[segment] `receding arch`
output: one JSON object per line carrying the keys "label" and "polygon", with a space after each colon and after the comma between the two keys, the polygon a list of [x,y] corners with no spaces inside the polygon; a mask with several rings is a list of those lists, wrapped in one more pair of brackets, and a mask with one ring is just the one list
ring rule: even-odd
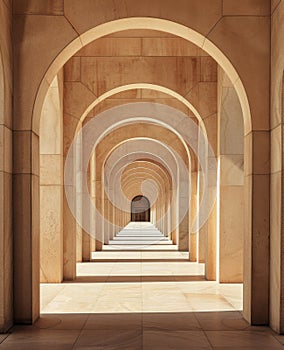
{"label": "receding arch", "polygon": [[158,18],[148,17],[134,17],[119,19],[101,24],[85,32],[75,39],[60,52],[51,64],[42,80],[37,93],[32,116],[32,128],[38,133],[40,113],[45,96],[49,86],[58,72],[67,61],[79,50],[91,42],[101,37],[112,34],[116,32],[133,29],[146,29],[162,31],[178,36],[193,43],[204,50],[215,59],[217,63],[221,66],[234,85],[241,103],[244,118],[245,134],[250,133],[252,126],[250,108],[247,95],[243,84],[234,66],[223,52],[211,41],[203,35],[190,28],[172,21]]}
{"label": "receding arch", "polygon": [[[115,32],[124,27],[126,28],[120,30],[125,30],[137,27],[143,29],[147,23],[152,27],[148,29],[155,29],[155,24],[150,25],[152,20],[157,21],[156,26],[160,31],[162,27],[164,30],[173,34],[181,36],[190,41],[195,42],[193,38],[189,39],[192,35],[197,34],[196,41],[200,40],[199,44],[195,43],[213,56],[223,68],[234,83],[241,102],[244,118],[246,134],[251,130],[250,109],[246,93],[243,85],[235,69],[223,53],[212,43],[203,36],[188,28],[170,21],[150,18],[149,17],[150,23],[144,17],[143,26],[140,21],[132,21],[132,27],[127,21],[132,19],[119,20],[111,22],[115,28],[110,28],[107,24],[96,27],[90,31],[86,32],[92,37],[88,39],[82,36],[82,37],[76,39],[61,52],[50,66],[42,82],[35,101],[32,124],[34,129],[37,130],[38,126],[39,111],[41,110],[43,98],[53,76],[63,64],[81,47],[82,47],[89,42],[96,39],[93,35],[100,37],[109,33]],[[178,35],[178,28],[186,29],[183,35]],[[248,156],[248,163],[251,163],[251,153]],[[159,21],[163,22],[164,26],[158,26]],[[121,21],[123,21],[123,25],[120,27]],[[215,57],[219,55],[219,60]],[[63,58],[65,54],[67,57]],[[167,26],[164,24],[170,24]]]}
{"label": "receding arch", "polygon": [[88,107],[82,115],[78,124],[75,134],[77,133],[80,126],[80,122],[83,123],[89,112],[100,103],[109,98],[119,93],[136,89],[149,90],[158,91],[168,95],[176,99],[184,105],[191,111],[198,121],[204,133],[206,134],[206,130],[203,119],[197,109],[183,96],[169,88],[159,85],[147,83],[134,83],[120,86],[112,89],[106,92],[101,95],[95,100]]}
{"label": "receding arch", "polygon": [[[142,162],[141,160],[135,162],[127,166],[124,170],[122,174],[122,188],[127,187],[132,178],[134,173],[139,175],[140,176],[144,174],[147,175],[151,176],[155,179],[159,180],[159,183],[167,183],[170,188],[171,184],[171,179],[167,170],[164,169],[163,165],[160,164],[158,165],[152,160],[149,159]],[[140,163],[142,164],[144,165],[140,165]]]}
{"label": "receding arch", "polygon": [[[112,164],[112,168],[107,169],[106,174],[107,179],[108,178],[112,180],[109,184],[110,188],[117,188],[118,183],[120,175],[122,174],[126,166],[138,159],[145,158],[154,159],[164,165],[167,170],[171,176],[174,186],[178,192],[177,184],[180,173],[179,165],[178,161],[176,157],[171,151],[166,149],[164,145],[157,142],[157,140],[149,139],[147,141],[146,148],[144,143],[146,139],[137,139],[132,139],[131,142],[132,150],[125,155],[125,147],[123,147],[126,143],[124,142],[120,145],[114,147],[112,152],[105,164],[108,162]],[[155,153],[151,153],[154,144],[160,147],[155,150]],[[165,155],[167,151],[167,154],[166,160],[161,160],[161,155]]]}
{"label": "receding arch", "polygon": [[[152,125],[156,125],[159,127],[163,127],[174,134],[181,143],[183,146],[187,157],[186,162],[187,166],[191,166],[191,155],[189,151],[188,145],[187,145],[182,137],[179,132],[175,130],[174,133],[173,130],[170,126],[168,127],[166,126],[162,123],[156,123]],[[133,136],[118,142],[115,146],[115,147],[110,149],[107,153],[104,158],[106,160],[112,152],[114,148],[134,139],[138,139],[142,140],[143,138],[146,140],[152,138],[148,136]],[[119,132],[119,127],[123,127],[128,126],[133,123],[130,119],[125,119],[121,124],[117,125],[115,124],[111,126],[110,132]],[[144,120],[140,119],[142,120],[138,120],[138,122],[143,122],[143,126],[148,124],[147,122],[151,123],[154,119],[148,119]],[[98,146],[104,139],[105,138],[101,138],[98,143]],[[171,147],[169,146],[171,145],[167,144],[167,148]],[[105,162],[104,160],[103,165],[104,167]]]}

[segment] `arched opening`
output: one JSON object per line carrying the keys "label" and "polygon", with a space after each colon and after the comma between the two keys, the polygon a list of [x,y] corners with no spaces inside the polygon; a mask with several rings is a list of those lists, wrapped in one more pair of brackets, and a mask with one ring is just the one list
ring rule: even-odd
{"label": "arched opening", "polygon": [[[108,211],[108,205],[103,198],[105,198],[100,196],[101,189],[99,185],[96,189],[95,199],[100,211],[104,216]],[[119,226],[118,229],[119,231],[125,223],[125,213],[121,212],[118,212],[114,214],[118,219]],[[106,228],[107,230],[107,225],[105,224],[96,226],[96,231],[104,235]],[[200,235],[200,239],[202,240],[202,244],[206,242],[206,237],[208,234],[208,229],[206,228]],[[159,208],[155,208],[155,215],[159,218],[161,217],[162,213]],[[210,121],[212,121],[212,116],[208,116],[210,117],[205,121],[208,123],[207,127],[210,128]],[[208,252],[204,251],[203,259],[208,259]],[[212,279],[215,279],[214,273],[215,275],[214,268],[214,264],[212,271],[209,272],[212,273]],[[211,239],[212,246],[217,243],[213,240],[215,239],[214,235]],[[212,216],[211,226],[214,226],[214,217]],[[203,122],[201,115],[199,121],[201,125]],[[106,135],[109,131],[106,125],[105,126]],[[99,239],[104,243],[104,238],[103,236]],[[215,259],[213,251],[211,260]],[[180,227],[183,229],[187,226],[185,224]],[[101,248],[97,244],[96,249],[100,250]],[[184,230],[184,235],[187,235],[187,230]],[[99,220],[95,220],[95,224],[97,225]],[[81,210],[80,205],[79,203],[78,209]],[[106,96],[101,96],[102,101],[104,97]],[[98,153],[99,158],[101,153]],[[122,113],[121,116],[126,115]],[[110,95],[112,92],[110,89]],[[202,197],[199,201],[201,202]],[[121,120],[122,124],[124,122]],[[89,118],[91,118],[90,116],[89,114]],[[116,122],[119,123],[119,121]],[[122,91],[123,93],[123,88]],[[102,127],[103,129],[103,124]],[[68,260],[71,261],[73,260]]]}
{"label": "arched opening", "polygon": [[[147,28],[164,30],[176,35],[183,37],[187,40],[191,40],[212,54],[223,67],[233,83],[241,101],[242,108],[245,124],[245,135],[249,134],[251,130],[250,109],[245,90],[241,81],[235,70],[227,57],[209,40],[205,37],[190,29],[172,22],[150,18],[142,18],[138,19],[129,19],[114,21],[110,24],[99,26],[88,32],[88,36],[82,35],[83,40],[79,43],[80,40],[76,40],[67,48],[63,50],[56,58],[42,81],[35,103],[33,123],[33,128],[38,129],[38,113],[42,107],[42,102],[44,93],[48,87],[50,81],[59,66],[61,67],[72,54],[84,45],[97,38],[119,30],[131,28],[138,26],[138,28]],[[248,229],[246,233],[248,237],[249,245],[251,242],[251,219],[250,215],[252,211],[251,206],[252,195],[251,190],[253,178],[248,178],[247,184],[248,190],[246,191],[247,195],[248,219],[246,223]],[[247,287],[245,300],[247,307],[246,317],[250,320],[251,311],[255,305],[251,306],[251,291],[250,287],[252,283],[251,269],[248,263],[247,274]],[[251,162],[251,154],[249,146],[246,156],[246,161],[249,166]],[[251,255],[247,253],[247,259],[251,259]],[[32,296],[37,297],[36,291]],[[212,119],[208,118],[210,123]],[[214,219],[213,217],[212,224]]]}
{"label": "arched opening", "polygon": [[150,222],[150,213],[151,209],[150,207],[150,203],[147,197],[141,195],[137,195],[139,196],[134,197],[131,202],[131,221],[134,222]]}

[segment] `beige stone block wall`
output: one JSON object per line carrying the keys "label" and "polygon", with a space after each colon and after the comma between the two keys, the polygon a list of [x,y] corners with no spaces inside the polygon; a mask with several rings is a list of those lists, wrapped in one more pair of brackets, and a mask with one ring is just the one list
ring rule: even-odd
{"label": "beige stone block wall", "polygon": [[[82,236],[81,227],[77,223],[71,212],[64,191],[63,196],[63,280],[74,280],[76,276],[76,263],[77,259],[81,262],[82,256]],[[72,97],[74,93],[74,89],[66,89],[66,82],[64,82],[63,87],[63,167],[65,164],[66,158],[71,144],[73,141],[78,125],[80,126],[79,118],[75,113],[68,114],[70,103],[72,104]],[[76,190],[73,186],[71,180],[70,183],[64,183],[64,187],[68,186],[73,197],[72,202],[75,203],[75,209],[80,216],[81,203],[76,201],[79,199],[76,195]],[[76,182],[78,179],[77,165],[75,163],[76,156],[70,155],[75,169],[76,166],[76,172],[68,175],[72,177],[76,177]],[[76,243],[78,243],[78,250],[76,250]]]}
{"label": "beige stone block wall", "polygon": [[[216,216],[217,216],[217,212],[216,203],[213,207],[207,222],[207,233],[205,242],[206,246],[205,255],[205,276],[207,280],[211,281],[215,281],[216,279],[216,254],[217,232],[216,225],[217,221]],[[209,188],[209,196],[215,196],[215,189],[211,188]]]}
{"label": "beige stone block wall", "polygon": [[[196,218],[198,207],[197,185],[198,177],[198,173],[193,171],[192,170],[191,177],[191,192],[190,213],[190,226],[191,228],[193,223]],[[189,248],[190,256],[190,261],[195,262],[197,262],[197,255],[198,257],[197,250],[197,233],[191,230],[190,233],[190,250]]]}
{"label": "beige stone block wall", "polygon": [[[208,223],[206,222],[199,228],[198,235],[198,262],[201,263],[205,263],[206,249],[206,243],[208,228]],[[202,198],[203,188],[202,173],[199,169],[198,174],[198,206],[200,206],[203,196]]]}
{"label": "beige stone block wall", "polygon": [[[39,312],[39,223],[39,217],[31,217],[31,211],[36,210],[39,204],[39,182],[38,175],[30,173],[18,173],[13,175],[13,187],[17,194],[17,202],[22,202],[29,197],[29,205],[22,207],[19,204],[14,206],[14,215],[17,219],[13,222],[14,236],[14,250],[16,253],[14,257],[14,321],[21,323],[29,323],[33,322],[38,318]],[[34,250],[33,255],[29,255],[28,261],[25,252],[30,251],[32,246]]]}
{"label": "beige stone block wall", "polygon": [[11,38],[12,24],[11,1],[3,2],[0,3],[0,21],[1,25],[0,38],[0,258],[0,333],[8,330],[13,324],[13,254],[12,209],[12,84],[12,53]]}
{"label": "beige stone block wall", "polygon": [[25,1],[19,1],[14,3],[13,6],[13,13],[19,15],[27,14],[36,15],[36,14],[41,15],[63,15],[64,13],[64,2],[61,0],[46,0],[45,2],[41,1],[33,0],[29,1],[23,0]]}
{"label": "beige stone block wall", "polygon": [[271,21],[271,43],[272,47],[271,58],[271,104],[270,108],[271,118],[271,132],[270,136],[271,152],[271,166],[270,189],[270,305],[270,326],[277,332],[284,333],[283,290],[283,217],[283,137],[283,117],[284,105],[283,94],[284,58],[283,42],[284,28],[284,1],[279,0],[271,2],[271,10],[272,14]]}
{"label": "beige stone block wall", "polygon": [[221,283],[243,283],[243,245],[244,223],[244,190],[243,186],[232,186],[221,186],[220,191],[220,261],[219,272],[220,274],[219,279]]}
{"label": "beige stone block wall", "polygon": [[245,210],[244,201],[244,125],[242,112],[239,100],[233,85],[223,71],[219,68],[218,105],[219,110],[218,115],[218,153],[220,174],[219,205],[220,212],[218,213],[219,227],[219,281],[222,283],[243,283],[243,267],[244,213]]}
{"label": "beige stone block wall", "polygon": [[270,14],[270,1],[266,0],[262,1],[250,0],[248,0],[244,2],[236,2],[233,0],[224,0],[223,5],[223,14],[228,16],[233,15],[237,16],[238,15],[266,16]]}
{"label": "beige stone block wall", "polygon": [[40,281],[44,283],[60,283],[63,279],[63,181],[63,146],[62,142],[63,138],[63,111],[62,107],[63,95],[63,77],[61,72],[54,80],[47,94],[42,113],[40,129],[41,130],[40,137]]}

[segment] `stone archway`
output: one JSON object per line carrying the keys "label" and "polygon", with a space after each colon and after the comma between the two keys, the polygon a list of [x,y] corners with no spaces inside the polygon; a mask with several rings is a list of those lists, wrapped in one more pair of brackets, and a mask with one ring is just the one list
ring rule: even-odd
{"label": "stone archway", "polygon": [[[240,99],[244,116],[248,150],[247,157],[247,163],[249,167],[247,174],[247,227],[248,229],[246,233],[247,241],[247,246],[251,248],[251,251],[246,254],[248,261],[246,274],[245,305],[245,315],[248,320],[254,323],[267,323],[267,313],[268,293],[261,291],[259,297],[265,307],[261,313],[254,312],[259,304],[259,299],[251,296],[257,293],[259,283],[265,286],[263,290],[268,291],[267,277],[262,274],[251,275],[254,267],[259,264],[259,256],[265,257],[263,264],[266,264],[268,254],[267,253],[266,244],[261,244],[264,248],[262,252],[254,250],[252,255],[252,243],[258,245],[255,241],[260,237],[261,242],[268,241],[264,231],[260,236],[258,231],[253,228],[259,223],[252,220],[252,205],[254,208],[254,213],[261,212],[267,214],[267,207],[258,207],[259,201],[253,199],[255,195],[251,190],[255,180],[258,187],[262,182],[266,186],[268,177],[258,177],[259,173],[254,174],[255,167],[251,172],[251,160],[252,152],[249,151],[253,141],[254,150],[256,153],[258,141],[261,145],[265,135],[258,134],[257,138],[253,139],[254,135],[251,133],[251,128],[250,107],[243,83],[232,64],[225,55],[229,57],[238,69],[240,68],[242,78],[244,78],[244,72],[245,68],[240,64],[234,52],[230,51],[225,45],[221,45],[222,39],[226,42],[231,41],[229,36],[220,38],[219,34],[215,37],[210,34],[209,40],[205,34],[200,34],[196,31],[189,28],[170,21],[152,18],[142,19],[132,18],[114,21],[102,25],[94,25],[93,29],[87,31],[79,38],[72,40],[67,45],[61,45],[57,53],[52,52],[54,60],[52,65],[51,63],[52,59],[48,62],[47,66],[51,65],[47,72],[40,75],[39,81],[43,81],[37,94],[36,91],[40,84],[37,85],[32,98],[26,99],[29,101],[34,101],[33,97],[37,95],[36,100],[33,111],[34,118],[32,122],[32,129],[38,131],[39,112],[42,107],[42,102],[51,80],[58,70],[76,50],[93,40],[108,33],[129,28],[144,28],[148,26],[155,29],[168,31],[192,41],[212,54],[224,69],[234,83]],[[23,318],[32,320],[38,313],[37,308],[37,301],[31,304],[35,306],[29,311],[25,310],[24,305],[19,302],[17,315],[24,315]],[[35,196],[30,196],[27,200],[25,207],[30,209],[31,213],[31,217],[36,218],[37,205]],[[253,105],[255,89],[251,87],[248,89],[253,115],[258,116],[256,105]],[[31,293],[30,298],[38,298],[38,291],[32,279],[26,278],[30,286]],[[27,230],[29,237],[33,237],[33,229],[31,225]],[[32,143],[31,148],[35,155],[36,160],[36,147]],[[262,126],[256,124],[254,130],[260,129],[261,131]],[[216,45],[218,42],[224,53],[219,50]],[[18,128],[27,126],[24,121]],[[222,21],[222,27],[226,25],[226,21]],[[255,81],[255,87],[258,91],[257,81]],[[260,75],[264,80],[264,74]],[[22,106],[18,106],[21,112]],[[257,235],[253,240],[253,234]],[[244,37],[249,40],[243,32]],[[33,158],[31,165],[35,162]],[[243,26],[241,30],[246,30]],[[263,164],[259,164],[260,169]],[[30,271],[26,273],[30,276]],[[28,123],[30,126],[30,119]],[[19,205],[22,207],[23,203]]]}

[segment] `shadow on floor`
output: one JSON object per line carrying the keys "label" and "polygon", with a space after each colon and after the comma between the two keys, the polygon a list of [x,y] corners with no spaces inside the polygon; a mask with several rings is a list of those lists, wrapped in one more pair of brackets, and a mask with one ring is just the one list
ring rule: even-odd
{"label": "shadow on floor", "polygon": [[99,349],[113,350],[118,349],[140,350],[167,349],[187,350],[210,349],[283,349],[283,339],[272,332],[268,327],[251,327],[242,317],[241,312],[225,312],[151,313],[120,313],[86,314],[45,314],[32,326],[17,326],[12,329],[11,334],[0,336],[0,349],[32,350],[36,349],[45,350],[74,349],[78,350]]}
{"label": "shadow on floor", "polygon": [[175,275],[169,276],[162,275],[164,276],[78,276],[75,281],[64,281],[64,283],[90,283],[113,282],[121,283],[128,282],[168,282],[189,281],[204,281],[206,280],[204,276],[190,276],[186,275],[182,276]]}

